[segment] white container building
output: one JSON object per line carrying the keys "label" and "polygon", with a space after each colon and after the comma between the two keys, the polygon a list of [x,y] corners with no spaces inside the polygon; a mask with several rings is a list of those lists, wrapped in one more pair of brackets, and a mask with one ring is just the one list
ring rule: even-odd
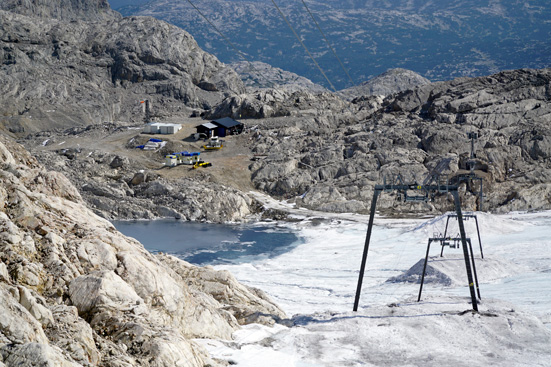
{"label": "white container building", "polygon": [[154,123],[149,123],[145,125],[143,131],[144,133],[153,134],[174,134],[178,132],[182,127],[182,125],[181,124],[177,124],[165,123],[156,122]]}

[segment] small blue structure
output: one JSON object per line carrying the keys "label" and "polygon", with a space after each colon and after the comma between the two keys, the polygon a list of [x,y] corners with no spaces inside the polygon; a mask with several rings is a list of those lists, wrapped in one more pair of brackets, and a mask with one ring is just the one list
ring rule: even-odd
{"label": "small blue structure", "polygon": [[199,161],[200,152],[190,152],[185,151],[181,152],[177,152],[165,156],[165,165],[172,167],[181,164],[189,165],[193,165]]}

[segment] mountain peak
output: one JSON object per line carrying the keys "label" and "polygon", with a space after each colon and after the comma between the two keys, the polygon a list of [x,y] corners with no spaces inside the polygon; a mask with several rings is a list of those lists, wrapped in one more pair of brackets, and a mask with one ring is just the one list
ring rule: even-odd
{"label": "mountain peak", "polygon": [[345,95],[355,97],[367,95],[387,95],[410,89],[417,86],[431,83],[432,82],[419,74],[413,71],[401,68],[393,68],[357,86],[340,91]]}

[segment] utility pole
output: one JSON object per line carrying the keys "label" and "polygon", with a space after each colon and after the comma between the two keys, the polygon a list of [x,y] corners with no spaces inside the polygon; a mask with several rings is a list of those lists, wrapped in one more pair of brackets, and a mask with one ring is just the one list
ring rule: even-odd
{"label": "utility pole", "polygon": [[150,101],[146,99],[146,100],[139,102],[143,105],[144,119],[144,123],[146,124],[151,122],[151,105]]}

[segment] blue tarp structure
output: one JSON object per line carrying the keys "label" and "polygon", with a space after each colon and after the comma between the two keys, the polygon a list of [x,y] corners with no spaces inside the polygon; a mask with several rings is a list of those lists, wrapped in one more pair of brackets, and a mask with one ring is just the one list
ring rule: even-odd
{"label": "blue tarp structure", "polygon": [[190,157],[195,156],[199,156],[200,154],[200,152],[192,152],[182,151],[184,152],[171,153],[174,155],[180,155]]}

